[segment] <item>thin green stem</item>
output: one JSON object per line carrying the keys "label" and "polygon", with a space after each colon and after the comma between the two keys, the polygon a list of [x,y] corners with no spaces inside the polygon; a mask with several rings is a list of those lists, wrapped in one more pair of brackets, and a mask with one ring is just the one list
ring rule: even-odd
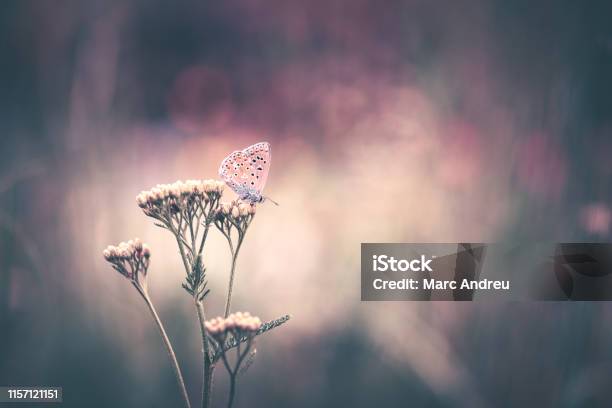
{"label": "thin green stem", "polygon": [[242,353],[240,350],[240,343],[238,344],[237,349],[237,356],[235,365],[233,369],[231,367],[228,360],[225,351],[222,355],[222,359],[225,366],[229,374],[230,378],[230,384],[228,402],[228,408],[232,407],[235,399],[237,384],[237,378],[240,367],[244,359],[250,351],[252,343],[252,338],[249,338],[246,349]]}
{"label": "thin green stem", "polygon": [[214,375],[215,365],[214,363],[208,363],[208,369],[206,369],[206,364],[205,367],[203,386],[203,390],[205,390],[205,396],[203,396],[202,405],[203,408],[208,408],[212,406],[212,391]]}
{"label": "thin green stem", "polygon": [[[209,206],[208,213],[205,213],[202,207],[202,216],[203,214],[205,219],[204,224],[204,229],[198,252],[198,256],[202,254],[204,246],[208,233],[210,227],[214,220],[217,202],[216,200],[211,200]],[[196,237],[199,230],[200,224],[198,220],[198,227],[196,231]]]}
{"label": "thin green stem", "polygon": [[214,371],[215,366],[211,359],[209,343],[206,333],[206,329],[204,323],[206,319],[204,308],[202,302],[196,300],[195,304],[199,319],[202,339],[203,361],[203,374],[202,397],[202,408],[206,408],[210,407],[212,398],[212,387]]}
{"label": "thin green stem", "polygon": [[205,242],[207,237],[208,233],[211,223],[207,221],[206,222],[205,228],[203,232],[203,236],[199,247],[198,254],[199,255],[201,255],[203,251]]}
{"label": "thin green stem", "polygon": [[[228,287],[228,292],[226,300],[225,313],[225,319],[229,316],[231,305],[235,272],[238,254],[243,240],[243,236],[239,236],[238,241],[236,248],[232,253],[232,262]],[[230,250],[231,248],[231,242],[230,244]]]}
{"label": "thin green stem", "polygon": [[183,263],[187,274],[189,274],[191,270],[188,259],[186,256],[183,246],[180,239],[179,239],[177,235],[177,242]]}
{"label": "thin green stem", "polygon": [[[195,304],[201,331],[203,355],[203,371],[202,394],[202,407],[207,408],[211,406],[212,392],[212,384],[214,368],[214,365],[211,360],[210,356],[208,340],[206,335],[205,322],[206,318],[203,303],[199,300],[195,298]],[[181,241],[180,236],[176,229],[172,228],[171,230],[174,234],[176,238],[182,260],[187,274],[189,274],[191,269]],[[199,253],[201,253],[208,230],[208,225],[204,232]]]}
{"label": "thin green stem", "polygon": [[235,372],[230,366],[226,353],[223,353],[221,357],[223,362],[230,377],[230,385],[228,401],[228,408],[231,408],[233,404],[236,388],[236,376]]}
{"label": "thin green stem", "polygon": [[193,226],[192,218],[188,218],[190,219],[187,221],[189,227],[191,240],[191,253],[195,256],[196,236],[194,231]]}
{"label": "thin green stem", "polygon": [[149,310],[154,319],[163,340],[167,352],[170,358],[181,393],[184,404],[186,408],[191,408],[191,406],[179,364],[169,339],[161,321],[146,290],[140,285],[135,283],[134,285],[147,304]]}
{"label": "thin green stem", "polygon": [[231,376],[230,374],[230,387],[228,403],[228,408],[232,408],[236,391],[236,374],[232,374]]}
{"label": "thin green stem", "polygon": [[180,232],[180,222],[178,229],[174,227],[170,213],[168,213],[168,226],[175,237],[177,242],[182,260],[187,274],[191,273],[191,268],[183,247],[182,236]]}

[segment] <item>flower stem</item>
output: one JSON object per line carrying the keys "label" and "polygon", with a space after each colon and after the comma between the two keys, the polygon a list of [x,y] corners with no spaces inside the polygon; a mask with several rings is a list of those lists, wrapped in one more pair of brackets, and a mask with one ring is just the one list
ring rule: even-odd
{"label": "flower stem", "polygon": [[228,403],[228,408],[232,407],[235,395],[236,387],[236,372],[231,367],[228,360],[226,353],[223,353],[221,357],[224,364],[228,372],[230,379],[230,383]]}
{"label": "flower stem", "polygon": [[236,392],[237,382],[237,377],[241,366],[244,359],[249,353],[251,348],[252,342],[252,338],[249,338],[246,349],[242,353],[240,350],[240,343],[238,343],[237,348],[237,359],[234,368],[232,369],[228,360],[226,353],[224,351],[221,357],[230,377],[230,383],[228,403],[228,408],[232,408]]}
{"label": "flower stem", "polygon": [[235,270],[237,261],[238,254],[242,243],[242,237],[239,237],[237,245],[235,251],[232,251],[232,262],[229,281],[228,288],[228,292],[226,302],[224,318],[228,318],[230,312],[233,287],[235,274]]}
{"label": "flower stem", "polygon": [[203,360],[203,373],[202,396],[202,408],[206,408],[210,407],[212,398],[212,387],[214,371],[215,366],[212,361],[210,354],[209,343],[206,335],[206,331],[204,323],[206,318],[202,302],[195,300],[196,307],[200,324],[202,340]]}
{"label": "flower stem", "polygon": [[186,255],[181,241],[178,234],[175,234],[176,238],[182,260],[187,274],[189,274],[191,270],[191,267],[188,259]]}
{"label": "flower stem", "polygon": [[205,395],[203,395],[203,399],[202,406],[204,408],[208,408],[211,406],[212,398],[212,390],[214,374],[215,365],[210,362],[205,363],[204,373],[203,390],[205,390]]}
{"label": "flower stem", "polygon": [[145,301],[153,317],[158,328],[171,361],[181,393],[186,408],[191,408],[189,399],[182,374],[174,351],[160,319],[146,290],[135,284],[135,286]]}
{"label": "flower stem", "polygon": [[[199,320],[202,340],[203,360],[203,370],[202,393],[201,400],[202,408],[206,408],[210,407],[212,398],[212,386],[214,370],[214,365],[211,359],[209,349],[209,345],[204,324],[206,319],[203,302],[195,298],[195,305]],[[184,250],[179,234],[175,228],[170,229],[174,234],[176,238],[182,260],[187,274],[189,275],[191,268],[189,260]],[[204,232],[198,253],[200,257],[205,242],[209,227],[207,223]],[[195,241],[192,236],[192,253],[195,248]]]}
{"label": "flower stem", "polygon": [[230,375],[230,387],[228,404],[228,408],[232,407],[236,391],[236,375],[234,374],[235,375]]}

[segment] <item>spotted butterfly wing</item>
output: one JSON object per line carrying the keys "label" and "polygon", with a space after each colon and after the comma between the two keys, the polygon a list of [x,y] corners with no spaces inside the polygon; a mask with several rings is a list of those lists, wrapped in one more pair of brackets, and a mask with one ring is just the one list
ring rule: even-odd
{"label": "spotted butterfly wing", "polygon": [[219,169],[219,174],[228,186],[233,189],[240,198],[252,203],[263,201],[262,192],[268,176],[270,166],[271,154],[270,144],[266,142],[259,142],[240,151],[235,151],[229,155],[223,160]]}

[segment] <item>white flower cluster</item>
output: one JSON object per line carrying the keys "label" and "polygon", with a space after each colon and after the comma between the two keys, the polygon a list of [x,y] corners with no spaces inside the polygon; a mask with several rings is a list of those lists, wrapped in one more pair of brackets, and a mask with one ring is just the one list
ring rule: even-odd
{"label": "white flower cluster", "polygon": [[205,326],[208,333],[209,333],[214,337],[222,337],[229,332],[237,335],[247,334],[256,332],[262,325],[260,318],[252,316],[247,312],[237,312],[231,314],[226,318],[218,317],[205,322]]}
{"label": "white flower cluster", "polygon": [[254,217],[256,212],[256,206],[253,204],[249,204],[238,201],[231,201],[233,202],[219,204],[215,219],[215,225],[225,236],[229,240],[232,234],[234,228],[238,231],[239,237],[243,236]]}
{"label": "white flower cluster", "polygon": [[142,271],[145,273],[148,268],[151,252],[149,247],[141,242],[137,237],[136,239],[125,242],[122,242],[116,246],[109,246],[103,251],[103,255],[106,260],[115,266],[115,269],[130,279],[134,277],[137,272]]}
{"label": "white flower cluster", "polygon": [[109,245],[103,252],[104,257],[108,261],[116,259],[127,260],[134,257],[143,258],[150,258],[150,250],[148,246],[140,241],[141,240],[137,238],[126,242],[122,242],[116,246]]}
{"label": "white flower cluster", "polygon": [[234,201],[229,203],[225,202],[220,204],[219,209],[219,213],[226,216],[232,215],[231,216],[236,219],[243,217],[244,218],[255,214],[256,210],[256,206],[252,204],[248,204],[241,202]]}
{"label": "white flower cluster", "polygon": [[179,181],[169,184],[159,184],[150,190],[144,191],[137,195],[136,200],[139,207],[144,208],[151,206],[157,206],[169,200],[174,201],[184,198],[193,197],[200,197],[207,201],[214,198],[218,198],[224,190],[225,183],[217,180],[207,179],[209,180],[195,180]]}

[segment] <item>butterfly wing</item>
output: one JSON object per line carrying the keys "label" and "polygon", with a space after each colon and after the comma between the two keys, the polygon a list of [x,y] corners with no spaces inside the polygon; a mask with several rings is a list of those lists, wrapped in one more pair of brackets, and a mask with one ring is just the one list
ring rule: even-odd
{"label": "butterfly wing", "polygon": [[265,142],[261,142],[248,147],[243,151],[249,159],[249,162],[251,166],[249,175],[253,178],[252,183],[250,186],[261,195],[266,184],[269,172],[271,160],[271,148],[269,143]]}
{"label": "butterfly wing", "polygon": [[219,169],[219,174],[226,184],[231,188],[241,197],[248,195],[248,191],[247,184],[249,184],[247,173],[247,159],[242,151],[234,151],[223,160]]}
{"label": "butterfly wing", "polygon": [[241,151],[235,151],[224,159],[219,169],[219,174],[230,188],[232,188],[241,198],[254,200],[259,198],[267,180],[269,170],[271,154],[269,142],[262,142],[248,147]]}

